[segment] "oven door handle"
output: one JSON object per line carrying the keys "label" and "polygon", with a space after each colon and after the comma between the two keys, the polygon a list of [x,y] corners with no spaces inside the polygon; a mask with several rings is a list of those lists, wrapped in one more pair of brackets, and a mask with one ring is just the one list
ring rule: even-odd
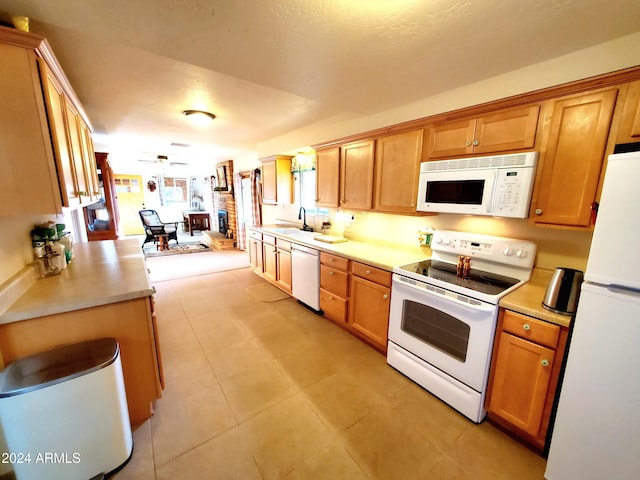
{"label": "oven door handle", "polygon": [[475,302],[479,302],[479,304],[472,304],[459,300],[457,297],[461,296],[466,298],[470,298],[463,295],[441,289],[444,293],[435,292],[428,288],[428,285],[421,282],[415,282],[400,276],[394,276],[394,281],[401,282],[398,286],[402,288],[408,288],[420,291],[421,294],[425,294],[439,298],[445,299],[469,310],[476,312],[480,312],[493,313],[496,309],[495,305],[488,304],[471,299]]}

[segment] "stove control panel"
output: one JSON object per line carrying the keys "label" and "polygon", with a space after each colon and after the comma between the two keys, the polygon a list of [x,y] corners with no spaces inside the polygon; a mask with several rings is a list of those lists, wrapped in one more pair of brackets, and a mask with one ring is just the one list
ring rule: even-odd
{"label": "stove control panel", "polygon": [[534,243],[524,240],[453,231],[436,231],[430,248],[435,252],[454,255],[464,255],[492,262],[511,265],[526,268],[532,268],[535,260],[536,247]]}

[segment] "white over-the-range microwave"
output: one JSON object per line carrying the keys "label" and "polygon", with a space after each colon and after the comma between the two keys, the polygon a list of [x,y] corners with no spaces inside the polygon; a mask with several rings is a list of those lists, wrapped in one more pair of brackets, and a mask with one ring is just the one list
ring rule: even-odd
{"label": "white over-the-range microwave", "polygon": [[495,217],[524,218],[528,216],[538,154],[537,152],[523,152],[525,153],[424,162],[421,165],[417,204],[417,211],[497,216]]}

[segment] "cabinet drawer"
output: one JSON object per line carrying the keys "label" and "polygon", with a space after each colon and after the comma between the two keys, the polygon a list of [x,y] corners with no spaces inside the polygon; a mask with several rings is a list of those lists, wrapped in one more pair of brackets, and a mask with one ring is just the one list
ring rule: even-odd
{"label": "cabinet drawer", "polygon": [[249,230],[249,238],[257,239],[258,240],[262,240],[262,233],[251,230]]}
{"label": "cabinet drawer", "polygon": [[278,248],[282,250],[289,251],[291,251],[291,242],[284,240],[280,238],[277,238],[276,243]]}
{"label": "cabinet drawer", "polygon": [[321,252],[320,260],[322,264],[328,265],[339,270],[348,271],[349,265],[349,260],[343,257],[337,256],[323,252]]}
{"label": "cabinet drawer", "polygon": [[271,235],[263,234],[263,241],[265,244],[276,245],[276,237],[275,237]]}
{"label": "cabinet drawer", "polygon": [[358,276],[369,280],[378,284],[390,287],[391,285],[391,280],[392,276],[391,272],[367,265],[356,262],[352,262],[352,273]]}
{"label": "cabinet drawer", "polygon": [[347,319],[347,300],[321,288],[320,291],[320,309],[324,312],[324,316],[338,323],[346,323]]}
{"label": "cabinet drawer", "polygon": [[503,330],[524,339],[552,348],[556,348],[560,332],[560,327],[556,325],[513,312],[504,310]]}
{"label": "cabinet drawer", "polygon": [[341,271],[326,265],[321,265],[320,283],[320,287],[339,296],[346,297],[348,296],[348,287],[349,273],[347,272]]}

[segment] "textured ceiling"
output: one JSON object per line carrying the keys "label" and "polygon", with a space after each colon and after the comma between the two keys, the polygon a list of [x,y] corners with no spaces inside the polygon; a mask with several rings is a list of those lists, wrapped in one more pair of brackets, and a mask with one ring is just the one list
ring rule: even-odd
{"label": "textured ceiling", "polygon": [[[30,17],[31,32],[46,36],[91,120],[99,149],[136,158],[161,154],[217,161],[247,154],[261,142],[314,122],[341,114],[371,114],[635,32],[640,29],[640,2],[627,0],[543,0],[536,2],[521,0],[243,0],[1,0],[0,11]],[[219,116],[209,128],[197,129],[187,123],[181,112],[185,109],[206,109]],[[171,147],[171,142],[190,144],[189,148]]]}

